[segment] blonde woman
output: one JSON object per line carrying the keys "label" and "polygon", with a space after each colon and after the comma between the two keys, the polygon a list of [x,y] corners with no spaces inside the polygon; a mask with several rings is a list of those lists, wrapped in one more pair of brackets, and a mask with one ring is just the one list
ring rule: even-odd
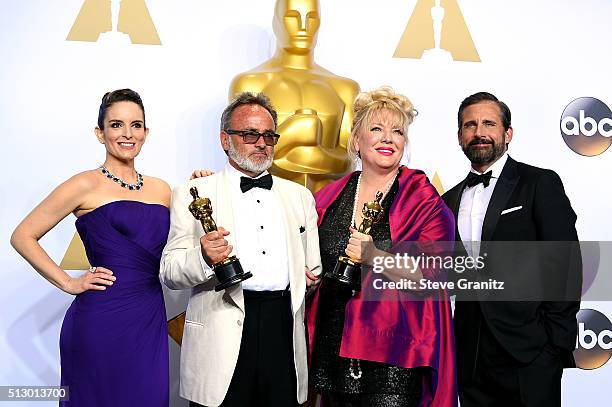
{"label": "blonde woman", "polygon": [[[424,294],[399,293],[391,300],[379,301],[366,297],[373,275],[366,275],[362,283],[362,292],[355,292],[335,279],[323,278],[310,305],[308,319],[311,353],[311,383],[322,395],[326,406],[360,406],[413,407],[425,405],[443,407],[456,405],[455,363],[450,304],[444,291]],[[354,118],[348,152],[361,162],[362,171],[356,171],[325,187],[315,194],[318,215],[321,256],[324,274],[332,272],[339,256],[345,255],[366,263],[370,260],[361,250],[373,241],[380,255],[398,243],[409,241],[453,241],[455,228],[453,216],[423,172],[400,165],[407,142],[408,130],[417,113],[410,101],[388,86],[359,94],[354,105]],[[352,227],[362,223],[361,209],[366,202],[374,201],[378,191],[383,193],[382,205],[384,212],[383,218],[373,225],[370,236],[360,233]],[[426,270],[417,270],[411,278],[435,278]]]}

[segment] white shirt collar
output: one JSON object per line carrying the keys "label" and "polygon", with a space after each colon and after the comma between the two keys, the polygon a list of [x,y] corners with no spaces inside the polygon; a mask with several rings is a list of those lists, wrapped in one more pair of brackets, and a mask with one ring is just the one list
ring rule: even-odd
{"label": "white shirt collar", "polygon": [[[508,155],[507,150],[503,155],[488,168],[485,172],[487,172],[491,171],[492,173],[492,178],[499,178],[500,175],[503,169],[508,158]],[[483,174],[479,172],[470,167],[470,172],[472,172],[479,175]]]}

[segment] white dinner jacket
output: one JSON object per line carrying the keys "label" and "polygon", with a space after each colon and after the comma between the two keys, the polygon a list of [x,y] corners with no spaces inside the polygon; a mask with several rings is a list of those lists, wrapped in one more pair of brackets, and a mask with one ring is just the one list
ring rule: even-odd
{"label": "white dinner jacket", "polygon": [[[200,223],[187,209],[192,200],[189,190],[192,186],[197,186],[200,198],[208,197],[211,201],[215,223],[231,232],[235,229],[227,168],[221,172],[207,177],[192,180],[176,188],[173,192],[171,208],[171,223],[167,244],[162,255],[160,272],[161,280],[171,289],[192,289],[186,315],[180,362],[180,396],[205,406],[218,406],[224,400],[237,362],[245,313],[242,286],[238,284],[220,292],[214,292],[214,286],[218,283],[216,277],[206,278],[200,259],[200,238],[204,233]],[[314,199],[309,190],[293,182],[274,177],[272,190],[280,202],[285,229],[293,319],[293,342],[297,384],[297,400],[300,404],[306,401],[308,389],[306,332],[304,322],[306,280],[304,268],[308,267],[314,274],[321,274],[321,264],[318,240],[317,217]],[[225,238],[237,250],[232,233]]]}

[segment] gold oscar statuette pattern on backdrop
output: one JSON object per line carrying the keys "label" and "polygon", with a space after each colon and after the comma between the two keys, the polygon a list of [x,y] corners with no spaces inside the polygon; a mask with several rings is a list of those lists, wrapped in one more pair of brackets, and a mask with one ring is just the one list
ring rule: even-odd
{"label": "gold oscar statuette pattern on backdrop", "polygon": [[435,172],[431,182],[432,184],[436,189],[439,195],[443,195],[445,191],[443,185],[437,172]]}
{"label": "gold oscar statuette pattern on backdrop", "polygon": [[[406,58],[421,59],[425,51],[438,48],[450,52],[454,61],[481,62],[480,58],[459,6],[456,0],[418,0],[405,30],[398,44],[394,54],[394,58]],[[441,30],[438,34],[440,43],[436,45],[436,31],[435,22],[437,17],[441,26]],[[436,18],[435,9],[440,10]]]}
{"label": "gold oscar statuette pattern on backdrop", "polygon": [[65,270],[87,270],[90,266],[89,262],[86,255],[84,245],[78,233],[75,233],[59,265],[59,267]]}
{"label": "gold oscar statuette pattern on backdrop", "polygon": [[[101,34],[115,31],[128,35],[133,44],[162,45],[154,24],[144,0],[85,0],[75,21],[66,39],[72,41],[97,42]],[[113,25],[113,7],[117,7],[117,23]]]}

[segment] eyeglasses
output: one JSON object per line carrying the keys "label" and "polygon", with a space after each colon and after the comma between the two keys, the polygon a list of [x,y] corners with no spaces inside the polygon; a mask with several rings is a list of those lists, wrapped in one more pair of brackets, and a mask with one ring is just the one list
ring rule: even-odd
{"label": "eyeglasses", "polygon": [[257,143],[260,137],[263,137],[264,143],[268,146],[272,146],[277,144],[280,137],[280,135],[270,130],[267,130],[262,133],[255,130],[240,130],[228,129],[224,131],[231,135],[237,135],[241,136],[245,144],[253,144]]}

